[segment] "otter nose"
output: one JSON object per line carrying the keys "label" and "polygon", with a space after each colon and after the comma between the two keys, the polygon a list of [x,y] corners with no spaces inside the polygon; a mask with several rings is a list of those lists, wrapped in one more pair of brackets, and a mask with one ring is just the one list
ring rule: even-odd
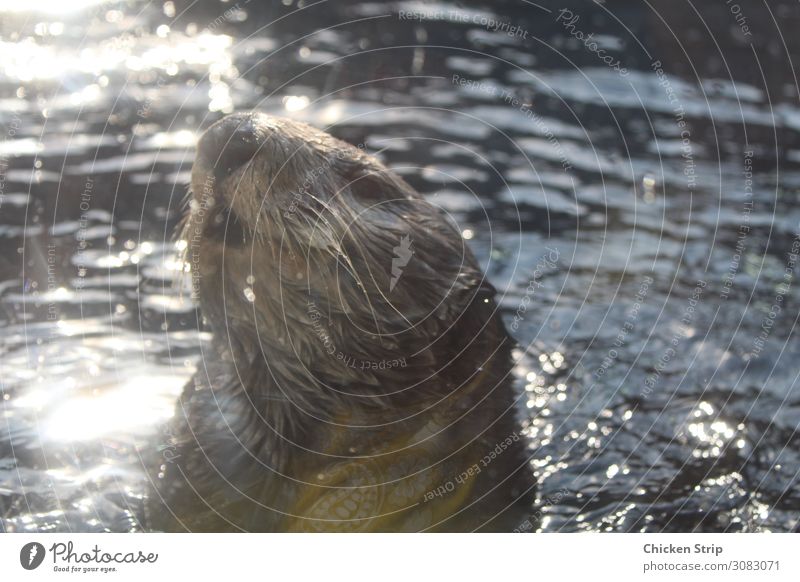
{"label": "otter nose", "polygon": [[255,114],[232,114],[222,119],[209,127],[199,140],[198,149],[199,159],[213,169],[215,175],[221,178],[227,175],[254,157],[263,143],[263,133],[259,131]]}

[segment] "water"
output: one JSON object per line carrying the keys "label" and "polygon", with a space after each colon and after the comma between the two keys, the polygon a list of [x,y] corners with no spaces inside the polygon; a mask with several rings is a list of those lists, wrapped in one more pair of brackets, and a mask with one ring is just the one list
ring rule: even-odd
{"label": "water", "polygon": [[455,219],[499,290],[507,324],[519,342],[517,372],[539,492],[532,518],[520,517],[520,531],[796,531],[800,506],[800,404],[797,331],[800,167],[800,106],[790,60],[800,57],[795,31],[800,17],[791,2],[739,2],[737,14],[723,2],[691,9],[667,1],[602,4],[541,2],[443,3],[324,2],[306,7],[221,2],[0,2],[0,171],[0,315],[2,322],[0,457],[0,528],[7,531],[140,531],[145,480],[140,457],[151,445],[209,338],[180,282],[186,278],[171,232],[180,214],[198,132],[226,112],[254,108],[306,120],[378,155]]}

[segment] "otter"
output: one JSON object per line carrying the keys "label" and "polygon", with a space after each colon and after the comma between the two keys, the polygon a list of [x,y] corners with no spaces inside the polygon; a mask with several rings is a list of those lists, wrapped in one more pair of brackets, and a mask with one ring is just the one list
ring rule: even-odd
{"label": "otter", "polygon": [[498,314],[495,291],[451,221],[392,171],[362,149],[300,122],[255,112],[229,115],[209,127],[200,138],[192,170],[188,209],[180,227],[195,296],[214,339],[177,403],[174,417],[165,429],[169,441],[154,465],[148,515],[152,529],[167,531],[510,531],[528,516],[534,483],[515,406],[511,351],[514,344]]}

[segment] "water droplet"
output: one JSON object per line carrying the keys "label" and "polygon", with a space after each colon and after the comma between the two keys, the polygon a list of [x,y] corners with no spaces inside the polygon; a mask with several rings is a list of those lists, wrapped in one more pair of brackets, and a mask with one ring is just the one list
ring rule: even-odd
{"label": "water droplet", "polygon": [[651,174],[646,174],[643,178],[642,184],[643,186],[643,198],[646,202],[651,203],[656,200],[656,189],[655,191],[656,182],[655,177]]}

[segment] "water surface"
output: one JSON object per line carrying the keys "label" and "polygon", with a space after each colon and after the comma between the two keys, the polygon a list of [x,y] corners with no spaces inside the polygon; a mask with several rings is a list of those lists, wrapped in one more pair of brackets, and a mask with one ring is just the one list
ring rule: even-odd
{"label": "water surface", "polygon": [[519,521],[521,531],[796,531],[800,507],[800,419],[797,256],[800,245],[800,110],[796,77],[798,10],[792,2],[740,1],[737,15],[723,2],[694,7],[670,0],[650,2],[332,3],[188,2],[0,1],[0,288],[2,420],[0,424],[0,529],[7,531],[139,531],[146,484],[140,458],[157,434],[210,338],[181,283],[186,277],[172,233],[181,211],[197,135],[225,113],[253,108],[306,120],[379,156],[455,220],[497,287],[507,325],[515,337],[520,410],[531,440],[531,467],[540,481],[536,505]]}

